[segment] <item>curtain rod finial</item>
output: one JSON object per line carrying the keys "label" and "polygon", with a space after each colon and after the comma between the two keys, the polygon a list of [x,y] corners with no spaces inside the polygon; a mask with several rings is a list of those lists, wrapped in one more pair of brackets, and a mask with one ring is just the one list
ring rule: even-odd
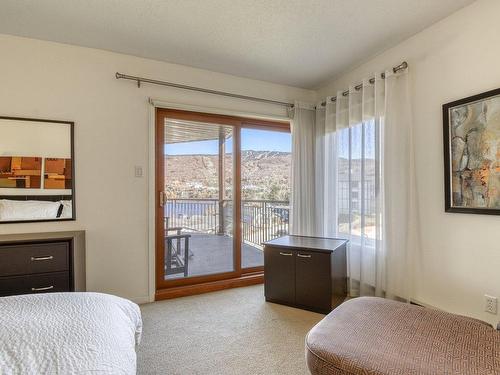
{"label": "curtain rod finial", "polygon": [[393,68],[393,72],[396,73],[401,70],[404,70],[408,68],[408,63],[405,61],[404,60],[401,64]]}

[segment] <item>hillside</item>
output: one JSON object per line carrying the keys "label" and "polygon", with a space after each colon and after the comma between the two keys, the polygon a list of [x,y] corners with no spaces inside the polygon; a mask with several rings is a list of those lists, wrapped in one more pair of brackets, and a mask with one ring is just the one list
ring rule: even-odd
{"label": "hillside", "polygon": [[[242,152],[242,191],[244,199],[257,199],[288,200],[289,195],[291,154],[286,152],[268,151],[256,151],[251,150]],[[218,155],[198,155],[166,155],[165,160],[166,191],[169,199],[176,198],[218,198]],[[232,182],[232,155],[225,155],[226,195],[230,194]]]}

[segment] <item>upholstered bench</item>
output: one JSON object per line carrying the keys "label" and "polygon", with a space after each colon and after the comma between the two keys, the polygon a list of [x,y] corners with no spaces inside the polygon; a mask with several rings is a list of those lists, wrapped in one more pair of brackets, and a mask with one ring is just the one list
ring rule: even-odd
{"label": "upholstered bench", "polygon": [[403,375],[429,374],[434,375],[448,374],[487,375],[500,374],[500,332],[482,321],[431,309],[373,297],[361,297],[345,302],[329,314],[308,333],[306,340],[306,359],[310,372],[314,375],[326,374],[341,375],[367,374],[374,375],[388,374]]}

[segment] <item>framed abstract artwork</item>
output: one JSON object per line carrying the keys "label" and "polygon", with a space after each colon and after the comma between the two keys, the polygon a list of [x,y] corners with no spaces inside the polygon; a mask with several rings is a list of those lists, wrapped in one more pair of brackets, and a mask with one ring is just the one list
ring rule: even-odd
{"label": "framed abstract artwork", "polygon": [[452,102],[443,105],[443,117],[445,189],[445,212],[471,213],[500,215],[500,89],[490,91]]}

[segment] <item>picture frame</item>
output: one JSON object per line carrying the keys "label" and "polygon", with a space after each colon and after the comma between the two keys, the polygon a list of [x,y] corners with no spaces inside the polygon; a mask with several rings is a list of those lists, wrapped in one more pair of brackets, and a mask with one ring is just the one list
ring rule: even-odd
{"label": "picture frame", "polygon": [[500,117],[500,88],[447,103],[443,105],[444,177],[445,199],[445,211],[458,213],[500,215]]}

